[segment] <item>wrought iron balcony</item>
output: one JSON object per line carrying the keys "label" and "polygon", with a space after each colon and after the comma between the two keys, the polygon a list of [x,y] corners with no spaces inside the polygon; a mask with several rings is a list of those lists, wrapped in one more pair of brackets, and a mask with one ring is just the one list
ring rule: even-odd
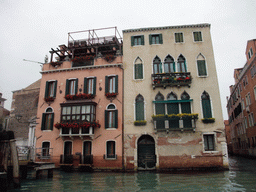
{"label": "wrought iron balcony", "polygon": [[156,131],[178,131],[191,130],[195,131],[196,125],[196,121],[198,118],[198,114],[179,114],[175,115],[159,115],[153,116],[154,127]]}
{"label": "wrought iron balcony", "polygon": [[190,87],[192,77],[191,79],[191,77],[190,72],[176,72],[172,73],[168,73],[154,74],[150,75],[152,76],[152,85],[154,90],[157,87],[162,87],[166,88],[168,86],[172,87],[175,86],[179,87],[182,86],[186,86]]}

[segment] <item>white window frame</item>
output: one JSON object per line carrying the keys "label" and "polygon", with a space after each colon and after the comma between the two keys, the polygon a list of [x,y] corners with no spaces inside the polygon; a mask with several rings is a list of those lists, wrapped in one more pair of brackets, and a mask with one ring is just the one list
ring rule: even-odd
{"label": "white window frame", "polygon": [[[203,42],[203,36],[202,31],[193,31],[192,33],[193,41],[194,43],[198,43]],[[201,36],[202,40],[200,41],[195,41],[194,34],[195,33],[197,32],[200,32],[201,34]]]}
{"label": "white window frame", "polygon": [[[217,142],[216,133],[214,132],[204,132],[202,135],[202,139],[203,149],[203,153],[217,153],[220,151],[217,151]],[[212,151],[205,151],[204,140],[204,135],[213,135],[214,137],[214,150]]]}
{"label": "white window frame", "polygon": [[[184,33],[182,32],[175,32],[174,35],[174,39],[175,43],[180,44],[185,43]],[[183,41],[181,42],[176,42],[176,38],[175,34],[182,34]]]}

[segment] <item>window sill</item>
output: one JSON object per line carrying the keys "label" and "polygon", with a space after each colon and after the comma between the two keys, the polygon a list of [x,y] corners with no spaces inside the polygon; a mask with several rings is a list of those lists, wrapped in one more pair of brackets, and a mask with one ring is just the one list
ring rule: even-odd
{"label": "window sill", "polygon": [[44,132],[50,132],[54,130],[52,130],[40,130]]}
{"label": "window sill", "polygon": [[105,128],[105,130],[116,130],[118,128]]}
{"label": "window sill", "polygon": [[216,154],[220,152],[218,151],[203,151],[203,153],[210,154]]}

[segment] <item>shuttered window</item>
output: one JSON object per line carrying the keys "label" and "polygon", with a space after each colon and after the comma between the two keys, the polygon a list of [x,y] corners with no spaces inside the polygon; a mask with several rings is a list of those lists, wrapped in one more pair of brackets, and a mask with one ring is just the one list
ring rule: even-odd
{"label": "shuttered window", "polygon": [[96,95],[96,77],[92,77],[94,78],[84,78],[84,93],[89,94]]}
{"label": "shuttered window", "polygon": [[137,121],[142,120],[144,120],[144,99],[142,95],[138,95],[136,98],[135,103],[135,107],[136,119]]}
{"label": "shuttered window", "polygon": [[143,79],[143,65],[141,64],[136,64],[135,63],[134,68],[135,76],[134,74],[135,78],[136,79]]}
{"label": "shuttered window", "polygon": [[162,34],[150,34],[149,37],[149,42],[150,46],[152,44],[163,44]]}
{"label": "shuttered window", "polygon": [[175,41],[176,43],[180,43],[183,42],[183,33],[175,33]]}
{"label": "shuttered window", "polygon": [[200,31],[198,32],[193,32],[194,40],[196,42],[202,41],[202,35]]}
{"label": "shuttered window", "polygon": [[207,76],[206,65],[205,60],[197,60],[198,75],[201,76]]}
{"label": "shuttered window", "polygon": [[118,75],[114,76],[105,76],[105,93],[118,93]]}
{"label": "shuttered window", "polygon": [[45,98],[54,98],[56,97],[57,81],[46,81],[45,94]]}
{"label": "shuttered window", "polygon": [[212,134],[208,134],[210,135],[205,135],[203,136],[204,140],[204,150],[207,151],[214,151],[215,149],[214,135]]}
{"label": "shuttered window", "polygon": [[210,97],[208,93],[204,91],[201,97],[202,103],[203,113],[203,117],[206,118],[212,118],[212,113],[211,104]]}
{"label": "shuttered window", "polygon": [[144,35],[140,35],[138,36],[131,36],[131,46],[144,45]]}
{"label": "shuttered window", "polygon": [[78,79],[67,79],[66,82],[66,91],[65,95],[73,95],[77,94],[78,88]]}

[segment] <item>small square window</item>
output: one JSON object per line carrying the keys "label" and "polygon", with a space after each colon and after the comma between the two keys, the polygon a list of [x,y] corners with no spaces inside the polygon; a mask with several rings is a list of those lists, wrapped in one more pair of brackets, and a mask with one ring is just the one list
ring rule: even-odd
{"label": "small square window", "polygon": [[144,35],[140,35],[138,36],[131,36],[131,46],[144,45]]}
{"label": "small square window", "polygon": [[150,46],[152,44],[163,44],[162,35],[163,34],[151,34],[153,35],[149,35],[149,42]]}
{"label": "small square window", "polygon": [[183,33],[175,33],[175,41],[176,43],[180,43],[183,42]]}
{"label": "small square window", "polygon": [[198,32],[193,32],[194,40],[195,42],[199,42],[202,41],[202,35],[200,31]]}

